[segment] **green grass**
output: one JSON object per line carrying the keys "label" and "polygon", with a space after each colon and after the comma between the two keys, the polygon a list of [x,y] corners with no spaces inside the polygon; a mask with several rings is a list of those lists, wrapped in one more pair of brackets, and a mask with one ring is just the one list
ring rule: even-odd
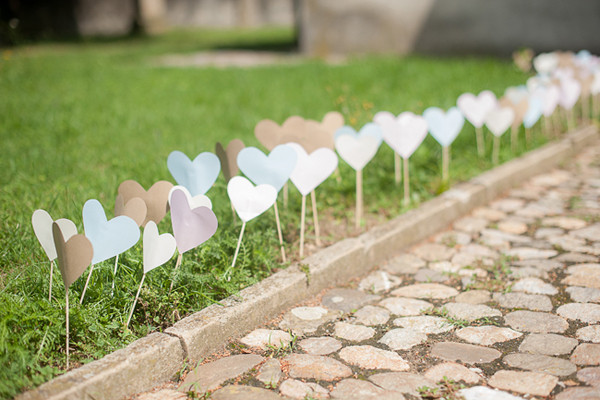
{"label": "green grass", "polygon": [[[0,252],[0,377],[0,398],[7,398],[43,382],[64,371],[64,290],[59,274],[55,273],[52,303],[47,300],[49,264],[32,231],[30,221],[33,210],[44,207],[52,216],[72,219],[82,232],[81,209],[86,199],[97,198],[111,217],[118,183],[133,178],[147,188],[158,179],[172,180],[165,164],[169,152],[179,149],[191,157],[203,151],[214,151],[215,142],[241,138],[248,145],[260,146],[253,134],[255,124],[266,117],[280,123],[291,114],[320,120],[327,111],[340,110],[355,127],[361,127],[379,110],[421,112],[429,106],[451,107],[462,92],[489,89],[500,95],[507,86],[524,83],[526,76],[506,60],[474,58],[441,58],[382,56],[356,58],[335,66],[314,59],[291,65],[248,68],[168,68],[154,66],[153,57],[169,53],[188,53],[210,48],[285,49],[293,47],[293,33],[288,30],[175,32],[158,38],[139,37],[112,41],[31,45],[3,51],[0,63],[0,134],[4,151],[0,161]],[[222,278],[232,258],[240,225],[233,225],[223,177],[209,192],[220,225],[216,235],[200,248],[185,254],[173,293],[167,294],[175,260],[148,274],[130,329],[122,328],[141,277],[142,243],[121,255],[115,295],[111,298],[112,259],[98,265],[94,272],[83,307],[77,301],[85,280],[80,278],[70,289],[72,362],[76,365],[94,360],[149,333],[162,330],[184,316],[224,298],[286,266],[281,266],[272,211],[248,224],[239,259],[230,281]],[[393,184],[393,152],[383,144],[376,158],[364,169],[365,211],[382,220],[402,213],[402,190]],[[319,210],[324,217],[352,225],[354,198],[354,172],[341,161],[341,182],[330,178],[318,191]],[[411,186],[416,202],[432,197],[440,190],[440,146],[429,137],[411,159]],[[491,162],[476,157],[473,128],[467,124],[452,148],[451,181],[459,182],[491,167]],[[289,253],[297,253],[300,196],[292,189],[289,210],[282,215]],[[510,158],[507,134],[502,143],[501,162]],[[160,232],[171,231],[168,217],[159,226]],[[491,154],[491,139],[487,138],[487,154]],[[347,234],[342,230],[330,241]]]}

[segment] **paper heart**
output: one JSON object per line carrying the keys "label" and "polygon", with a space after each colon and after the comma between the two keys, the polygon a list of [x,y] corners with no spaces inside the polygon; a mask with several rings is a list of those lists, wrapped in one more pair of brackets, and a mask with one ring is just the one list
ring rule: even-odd
{"label": "paper heart", "polygon": [[327,148],[323,148],[316,150],[309,155],[306,152],[303,147],[295,143],[288,143],[296,151],[297,157],[297,161],[296,166],[289,178],[304,197],[309,194],[336,170],[338,163],[338,158],[335,152]]}
{"label": "paper heart", "polygon": [[132,198],[125,204],[123,196],[119,194],[116,198],[115,203],[115,207],[114,212],[115,216],[119,216],[124,215],[129,217],[135,221],[138,226],[142,226],[146,218],[147,212],[147,208],[146,204],[142,198],[136,197]]}
{"label": "paper heart", "polygon": [[90,199],[84,204],[83,211],[83,222],[85,234],[92,244],[94,253],[92,263],[96,264],[122,253],[136,244],[140,237],[140,230],[135,221],[126,216],[118,216],[108,221],[107,220],[104,209],[98,200]]}
{"label": "paper heart", "polygon": [[268,156],[258,149],[254,147],[248,147],[242,150],[238,155],[237,162],[242,172],[256,185],[267,184],[273,186],[278,193],[288,180],[296,165],[297,158],[296,151],[291,147],[284,144],[275,147]]}
{"label": "paper heart", "polygon": [[504,97],[499,100],[499,107],[508,107],[512,108],[514,112],[514,116],[512,126],[513,129],[517,129],[522,122],[524,116],[527,111],[529,104],[528,98],[524,98],[517,104],[513,103],[511,100],[506,97]]}
{"label": "paper heart", "polygon": [[187,189],[183,186],[178,185],[173,187],[169,193],[168,198],[169,203],[171,205],[172,195],[175,190],[179,190],[183,191],[187,198],[189,206],[193,209],[199,207],[206,207],[212,210],[212,203],[210,199],[206,195],[202,195],[192,196]]}
{"label": "paper heart", "polygon": [[383,134],[383,140],[399,155],[405,159],[409,158],[417,149],[426,137],[427,133],[427,123],[425,119],[410,112],[403,112],[395,118],[392,113],[384,112],[380,112],[375,115],[374,120],[377,124],[381,126]]}
{"label": "paper heart", "polygon": [[557,54],[553,53],[543,53],[536,56],[533,60],[533,64],[536,71],[541,74],[549,74],[553,71],[558,67],[558,58]]}
{"label": "paper heart", "polygon": [[52,228],[53,239],[56,245],[58,264],[65,287],[68,288],[73,282],[79,278],[92,261],[93,257],[93,247],[89,239],[85,236],[80,234],[76,234],[72,236],[66,241],[59,225],[54,221]]}
{"label": "paper heart", "polygon": [[594,76],[590,72],[586,70],[582,70],[577,74],[577,79],[581,87],[580,97],[584,99],[588,99],[591,93],[591,88],[594,80]]}
{"label": "paper heart", "polygon": [[262,184],[254,186],[248,179],[238,176],[231,179],[227,186],[227,192],[231,202],[238,215],[243,222],[247,222],[263,213],[273,205],[277,198],[277,190],[272,186],[268,184]]}
{"label": "paper heart", "polygon": [[68,240],[78,232],[75,224],[71,220],[62,218],[54,221],[48,212],[42,209],[34,210],[32,217],[32,224],[34,232],[39,242],[50,261],[57,259],[57,253],[53,235],[52,226],[54,222],[58,224],[65,240]]}
{"label": "paper heart", "polygon": [[139,183],[134,180],[126,180],[119,185],[118,192],[123,198],[124,203],[128,202],[133,198],[140,198],[146,203],[146,216],[141,226],[145,226],[148,221],[153,221],[158,224],[164,217],[168,209],[168,194],[174,185],[170,182],[166,181],[157,181],[146,191]]}
{"label": "paper heart", "polygon": [[572,109],[575,104],[580,96],[581,90],[581,86],[578,81],[572,78],[565,78],[561,80],[560,89],[560,97],[559,102],[562,107],[568,110]]}
{"label": "paper heart", "polygon": [[496,107],[488,112],[486,116],[486,121],[485,123],[487,127],[492,133],[494,136],[499,137],[504,134],[513,122],[514,118],[514,112],[512,108],[508,107]]}
{"label": "paper heart", "polygon": [[204,194],[212,187],[218,176],[220,171],[220,163],[217,156],[209,152],[204,152],[200,154],[192,161],[183,153],[179,151],[174,151],[168,156],[167,163],[168,169],[178,184],[187,188],[192,195]]}
{"label": "paper heart", "polygon": [[336,111],[331,111],[326,114],[323,118],[320,124],[321,128],[328,133],[333,137],[334,133],[341,127],[344,125],[344,118],[342,114]]}
{"label": "paper heart", "polygon": [[280,126],[272,120],[261,120],[255,127],[255,136],[264,147],[270,151],[278,145],[293,142],[302,143],[304,135],[306,123],[302,117],[296,116],[291,116]]}
{"label": "paper heart", "polygon": [[237,163],[237,157],[241,150],[243,150],[245,147],[244,143],[239,139],[231,140],[225,149],[220,142],[216,142],[215,152],[220,161],[221,165],[221,171],[222,171],[226,181],[227,182],[233,177],[237,175],[239,171]]}
{"label": "paper heart", "polygon": [[594,73],[594,79],[591,86],[591,93],[594,95],[600,94],[600,70],[595,72]]}
{"label": "paper heart", "polygon": [[427,122],[429,131],[434,138],[443,147],[449,147],[461,131],[464,124],[464,118],[458,107],[452,107],[446,112],[439,108],[435,107],[430,107],[424,111],[423,116]]}
{"label": "paper heart", "polygon": [[344,117],[338,112],[330,112],[326,114],[321,122],[307,119],[305,127],[306,133],[306,137],[302,137],[302,145],[309,154],[319,148],[327,148],[334,149],[334,135],[336,131],[344,125]]}
{"label": "paper heart", "polygon": [[543,103],[542,98],[537,95],[532,94],[529,99],[527,112],[525,114],[523,118],[523,124],[525,128],[531,128],[539,120],[542,115],[543,111]]}
{"label": "paper heart", "polygon": [[524,99],[528,99],[529,93],[525,85],[521,85],[517,86],[509,87],[505,90],[504,97],[509,99],[513,104],[517,104],[521,103]]}
{"label": "paper heart", "polygon": [[358,133],[351,127],[345,126],[337,130],[335,134],[335,146],[337,151],[341,158],[349,164],[354,170],[362,170],[370,160],[374,157],[378,150],[382,141],[382,132],[379,125],[372,123],[366,123]]}
{"label": "paper heart", "polygon": [[551,85],[546,87],[543,100],[544,101],[543,106],[543,115],[547,117],[553,114],[559,102],[560,96],[560,90],[556,85]]}
{"label": "paper heart", "polygon": [[157,224],[150,220],[144,229],[143,240],[143,266],[144,274],[155,268],[162,265],[171,259],[176,249],[176,241],[173,235],[166,233],[159,235]]}
{"label": "paper heart", "polygon": [[497,105],[497,99],[494,93],[488,90],[483,91],[477,96],[471,93],[465,93],[459,96],[457,100],[457,106],[465,117],[474,127],[479,128],[483,126],[487,113]]}
{"label": "paper heart", "polygon": [[185,193],[179,189],[175,189],[172,194],[171,199],[171,215],[173,232],[177,245],[178,250],[182,254],[198,246],[206,241],[215,234],[218,226],[218,222],[216,217],[212,210],[207,207],[202,206],[191,209]]}

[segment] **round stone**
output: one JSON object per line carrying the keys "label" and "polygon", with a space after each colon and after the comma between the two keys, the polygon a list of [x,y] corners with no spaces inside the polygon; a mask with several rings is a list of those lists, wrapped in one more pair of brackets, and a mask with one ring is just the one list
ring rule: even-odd
{"label": "round stone", "polygon": [[344,322],[337,322],[335,325],[335,336],[349,341],[358,342],[366,340],[372,338],[375,334],[375,329],[361,325],[357,325]]}
{"label": "round stone", "polygon": [[600,303],[600,289],[574,286],[569,286],[571,287],[567,287],[566,291],[570,296],[573,301],[583,303],[591,302]]}
{"label": "round stone", "polygon": [[555,400],[600,400],[600,388],[592,387],[577,387],[573,388],[569,388],[560,393],[556,395]]}
{"label": "round stone", "polygon": [[394,325],[409,329],[426,334],[437,334],[447,332],[455,328],[445,319],[440,317],[430,316],[415,316],[413,317],[402,317],[394,320]]}
{"label": "round stone", "polygon": [[519,347],[519,352],[528,353],[550,355],[555,355],[570,354],[573,349],[578,345],[578,341],[575,339],[555,334],[529,334],[523,341]]}
{"label": "round stone", "polygon": [[536,354],[514,353],[504,357],[503,361],[510,367],[551,374],[557,376],[567,376],[572,374],[578,369],[575,365],[567,360],[549,356]]}
{"label": "round stone", "polygon": [[600,344],[583,343],[583,344],[578,345],[571,356],[570,360],[574,363],[578,365],[600,365]]}
{"label": "round stone", "polygon": [[580,219],[575,218],[571,217],[558,216],[556,217],[551,217],[542,219],[542,225],[546,226],[550,226],[557,227],[567,230],[574,230],[584,228],[587,224],[586,222]]}
{"label": "round stone", "polygon": [[595,224],[585,228],[576,230],[570,232],[570,235],[591,241],[597,241],[600,236],[600,224]]}
{"label": "round stone", "polygon": [[416,273],[419,269],[426,266],[426,262],[416,256],[412,254],[403,254],[394,258],[380,268],[391,274],[412,274]]}
{"label": "round stone", "polygon": [[455,361],[470,364],[488,363],[494,361],[502,355],[499,351],[485,347],[467,344],[450,342],[438,342],[432,348],[431,355],[448,361]]}
{"label": "round stone", "polygon": [[577,378],[583,382],[587,384],[592,386],[599,387],[600,385],[600,367],[588,367],[581,370],[577,372]]}
{"label": "round stone", "polygon": [[588,342],[596,343],[600,343],[600,325],[591,325],[578,329],[576,332],[576,337],[580,340]]}
{"label": "round stone", "polygon": [[446,246],[440,244],[434,243],[426,243],[414,249],[413,252],[416,256],[426,261],[439,261],[448,260],[455,254],[455,250]]}
{"label": "round stone", "polygon": [[495,222],[500,220],[506,217],[505,213],[499,210],[494,209],[485,207],[479,207],[474,210],[472,214],[474,217],[487,219],[490,221]]}
{"label": "round stone", "polygon": [[481,326],[479,327],[466,327],[459,330],[455,333],[458,337],[470,343],[488,346],[498,343],[508,341],[522,336],[522,333],[513,330],[509,328],[504,328],[493,326]]}
{"label": "round stone", "polygon": [[502,313],[498,310],[492,308],[482,304],[451,303],[446,303],[444,306],[447,311],[449,316],[453,318],[462,320],[466,320],[470,322],[481,318],[488,317],[502,316]]}
{"label": "round stone", "polygon": [[552,311],[553,307],[552,303],[549,297],[543,295],[519,293],[520,292],[512,292],[510,293],[495,293],[493,297],[500,307],[512,309],[515,308],[522,308],[535,311]]}
{"label": "round stone", "polygon": [[379,304],[389,310],[392,314],[400,316],[411,316],[420,315],[421,311],[426,310],[432,308],[432,304],[426,301],[408,298],[390,297],[392,298],[387,298],[380,302]]}
{"label": "round stone", "polygon": [[279,390],[282,395],[294,399],[304,399],[308,398],[319,399],[329,399],[329,391],[316,383],[308,382],[304,382],[292,379],[288,379],[281,383]]}
{"label": "round stone", "polygon": [[513,198],[507,198],[494,201],[490,204],[490,208],[496,209],[508,213],[514,212],[520,209],[525,205],[525,201],[521,199]]}
{"label": "round stone", "polygon": [[211,400],[280,400],[280,397],[277,393],[267,389],[244,385],[229,385],[212,393],[210,397]]}
{"label": "round stone", "polygon": [[595,323],[600,322],[600,304],[580,303],[570,303],[561,306],[556,310],[557,314],[565,318],[573,320],[579,320],[586,323]]}
{"label": "round stone", "polygon": [[366,294],[366,293],[359,290],[349,289],[344,289],[337,288],[328,291],[322,298],[322,305],[331,310],[336,310],[346,312],[351,312],[358,309],[367,304],[380,299],[380,296]]}
{"label": "round stone", "polygon": [[483,229],[489,224],[489,220],[484,218],[474,217],[464,217],[454,222],[453,227],[457,230],[469,233],[477,233]]}
{"label": "round stone", "polygon": [[297,307],[291,310],[292,314],[302,320],[309,321],[317,320],[321,318],[329,312],[324,307]]}
{"label": "round stone", "polygon": [[506,219],[498,223],[498,229],[504,232],[510,233],[511,234],[515,234],[519,235],[527,232],[528,228],[527,224],[524,223],[518,220],[510,219]]}
{"label": "round stone", "polygon": [[509,390],[524,394],[547,397],[554,388],[558,382],[558,378],[552,375],[536,372],[527,372],[517,371],[499,370],[487,381],[490,386],[500,389]]}
{"label": "round stone", "polygon": [[432,388],[437,387],[436,383],[421,375],[407,372],[388,372],[386,373],[380,373],[370,376],[369,380],[384,389],[411,395],[414,396],[419,397],[417,389],[424,386]]}
{"label": "round stone", "polygon": [[293,336],[288,332],[280,330],[256,329],[241,339],[240,342],[249,347],[256,347],[264,350],[268,346],[281,347],[285,347],[293,340]]}
{"label": "round stone", "polygon": [[396,395],[399,399],[403,399],[399,393],[387,391],[365,380],[354,379],[350,379],[341,380],[330,393],[331,397],[337,399],[379,399],[387,395]]}
{"label": "round stone", "polygon": [[373,293],[377,293],[386,292],[393,288],[398,286],[403,281],[398,276],[391,275],[384,271],[375,271],[362,280],[359,284],[359,289],[368,292]]}
{"label": "round stone", "polygon": [[457,303],[476,304],[481,304],[486,303],[491,300],[491,296],[489,291],[485,290],[469,290],[461,293],[454,298]]}
{"label": "round stone", "polygon": [[476,386],[459,390],[458,393],[465,400],[523,400],[523,398],[512,395],[506,392],[484,386]]}
{"label": "round stone", "polygon": [[357,366],[362,369],[367,369],[371,370],[378,369],[385,369],[395,371],[406,371],[410,369],[410,365],[401,357],[397,353],[380,349],[369,345],[363,346],[349,346],[342,349],[339,353],[340,358],[349,364]]}
{"label": "round stone", "polygon": [[331,381],[336,380],[350,376],[352,372],[350,368],[335,359],[325,356],[292,353],[282,360],[289,365],[289,376],[293,378],[306,379],[311,379],[327,381]]}
{"label": "round stone", "polygon": [[568,323],[565,319],[555,315],[547,313],[530,311],[523,311],[521,310],[508,313],[504,318],[505,323],[515,330],[536,333],[563,333],[568,327]]}
{"label": "round stone", "polygon": [[524,292],[532,294],[539,294],[554,295],[558,293],[558,291],[553,285],[549,284],[538,278],[525,278],[518,281],[512,286],[512,290],[518,292]]}
{"label": "round stone", "polygon": [[559,253],[555,250],[548,250],[538,249],[531,247],[519,247],[504,251],[504,254],[509,257],[515,257],[520,260],[533,259],[545,259],[553,257]]}
{"label": "round stone", "polygon": [[393,350],[406,350],[424,342],[427,340],[427,335],[423,333],[415,331],[411,329],[401,328],[393,329],[387,332],[378,342],[384,344]]}
{"label": "round stone", "polygon": [[386,309],[381,307],[375,306],[366,306],[354,313],[355,322],[359,324],[368,325],[366,326],[382,325],[387,323],[390,317],[390,312]]}
{"label": "round stone", "polygon": [[434,366],[428,369],[424,374],[425,377],[435,382],[438,382],[444,379],[444,377],[451,379],[457,382],[462,381],[469,384],[475,384],[482,380],[481,376],[480,376],[463,365],[453,362],[446,362]]}
{"label": "round stone", "polygon": [[471,236],[463,232],[453,231],[447,231],[449,232],[444,232],[436,236],[434,240],[438,243],[445,245],[449,247],[453,247],[457,245],[464,245],[468,244],[472,241]]}
{"label": "round stone", "polygon": [[338,351],[342,346],[341,342],[335,338],[327,337],[314,337],[312,338],[308,338],[303,340],[298,343],[299,347],[307,353],[313,355],[326,355]]}
{"label": "round stone", "polygon": [[391,295],[403,297],[417,298],[438,299],[445,299],[457,295],[458,291],[451,287],[435,283],[421,283],[419,284],[415,284],[402,287],[393,291]]}

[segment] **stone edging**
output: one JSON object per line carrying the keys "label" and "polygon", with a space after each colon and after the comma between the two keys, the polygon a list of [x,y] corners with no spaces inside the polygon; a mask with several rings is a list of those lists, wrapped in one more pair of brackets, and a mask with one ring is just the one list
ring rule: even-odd
{"label": "stone edging", "polygon": [[598,129],[592,125],[563,136],[562,140],[550,143],[482,174],[465,183],[459,184],[437,197],[404,214],[376,227],[356,238],[345,239],[302,260],[302,264],[309,267],[309,276],[301,271],[297,263],[222,301],[223,306],[214,304],[179,321],[163,333],[153,333],[132,343],[127,347],[58,377],[33,390],[17,396],[19,400],[40,399],[58,400],[73,399],[118,399],[148,390],[169,380],[185,366],[186,361],[192,364],[222,349],[227,339],[239,337],[299,302],[333,285],[339,285],[357,276],[363,275],[384,261],[397,254],[399,250],[420,241],[445,228],[454,220],[487,203],[512,187],[561,163],[598,138]]}

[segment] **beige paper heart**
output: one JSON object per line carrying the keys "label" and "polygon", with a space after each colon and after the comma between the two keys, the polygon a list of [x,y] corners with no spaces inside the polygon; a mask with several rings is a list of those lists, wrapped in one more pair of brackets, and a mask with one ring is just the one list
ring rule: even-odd
{"label": "beige paper heart", "polygon": [[141,226],[145,226],[146,223],[151,220],[158,224],[164,217],[168,209],[168,195],[173,186],[172,182],[164,181],[159,181],[153,184],[147,192],[138,182],[132,180],[126,180],[119,185],[118,192],[123,198],[124,203],[127,204],[132,198],[139,197],[146,203],[147,210],[145,219]]}
{"label": "beige paper heart", "polygon": [[147,213],[147,208],[146,204],[144,200],[138,197],[134,197],[125,203],[123,196],[120,194],[118,194],[115,201],[115,207],[114,212],[115,216],[119,216],[124,215],[129,217],[133,219],[139,227],[145,222]]}
{"label": "beige paper heart", "polygon": [[581,92],[580,96],[585,99],[588,99],[591,94],[591,90],[594,79],[594,75],[587,73],[579,72],[576,77],[581,86]]}
{"label": "beige paper heart", "polygon": [[82,275],[85,270],[91,263],[93,256],[93,248],[91,243],[87,237],[81,234],[74,235],[69,240],[65,242],[62,232],[58,224],[55,221],[52,225],[53,236],[57,252],[58,265],[66,288],[70,287],[70,285]]}
{"label": "beige paper heart", "polygon": [[240,151],[245,148],[243,141],[239,139],[231,140],[225,149],[220,142],[217,142],[215,148],[215,152],[219,159],[221,163],[221,170],[227,183],[230,179],[238,174],[239,170],[237,163],[237,157]]}
{"label": "beige paper heart", "polygon": [[524,116],[527,112],[529,105],[527,97],[523,99],[517,104],[512,103],[507,97],[502,97],[499,101],[499,105],[501,108],[508,107],[514,110],[514,119],[512,124],[512,128],[515,129],[519,127],[523,121]]}

